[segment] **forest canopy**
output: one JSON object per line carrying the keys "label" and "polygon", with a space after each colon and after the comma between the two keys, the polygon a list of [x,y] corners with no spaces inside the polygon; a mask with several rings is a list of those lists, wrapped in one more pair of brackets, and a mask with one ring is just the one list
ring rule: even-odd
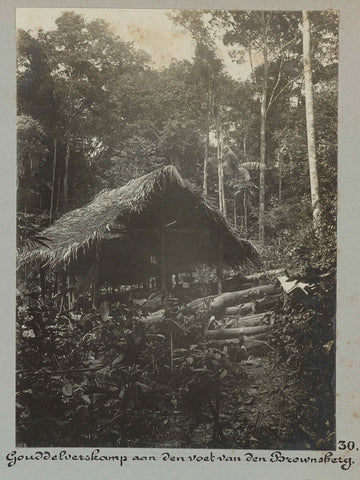
{"label": "forest canopy", "polygon": [[[193,44],[193,59],[173,60],[167,67],[155,68],[148,54],[115,34],[112,27],[102,19],[90,20],[75,11],[65,11],[56,20],[54,30],[17,31],[18,158],[17,189],[19,215],[36,225],[47,226],[65,212],[88,203],[101,189],[119,187],[129,180],[165,165],[175,165],[184,179],[190,180],[197,190],[212,200],[243,237],[259,241],[271,250],[269,259],[280,246],[291,257],[293,252],[289,245],[298,242],[312,230],[311,203],[307,141],[302,32],[302,12],[184,11],[167,13],[173,24],[190,34]],[[325,231],[334,230],[336,209],[338,20],[336,11],[310,12],[311,52],[316,153],[321,208]],[[243,80],[229,74],[223,48],[228,49],[233,62],[251,67],[249,76]],[[278,258],[270,261],[279,264],[284,259]]]}

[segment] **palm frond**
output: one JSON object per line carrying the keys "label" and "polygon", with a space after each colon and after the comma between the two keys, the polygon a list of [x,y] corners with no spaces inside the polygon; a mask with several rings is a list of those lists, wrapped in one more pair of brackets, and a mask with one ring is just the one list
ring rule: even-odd
{"label": "palm frond", "polygon": [[241,164],[242,167],[247,169],[251,171],[252,170],[261,170],[259,169],[263,168],[261,162],[256,161],[253,161],[249,162],[245,162]]}

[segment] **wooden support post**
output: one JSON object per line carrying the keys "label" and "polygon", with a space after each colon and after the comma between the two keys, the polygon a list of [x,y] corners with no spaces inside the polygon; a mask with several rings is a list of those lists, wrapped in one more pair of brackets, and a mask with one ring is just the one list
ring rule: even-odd
{"label": "wooden support post", "polygon": [[92,307],[96,309],[100,306],[98,304],[99,296],[99,280],[97,276],[93,279],[92,286]]}
{"label": "wooden support post", "polygon": [[46,294],[46,282],[45,271],[42,267],[40,270],[40,279],[41,295],[43,299],[45,298]]}
{"label": "wooden support post", "polygon": [[54,278],[53,293],[54,297],[58,292],[58,274],[55,270],[54,274]]}
{"label": "wooden support post", "polygon": [[[100,274],[99,269],[100,267],[98,261],[97,261],[94,267],[94,271],[92,281],[92,306],[95,310],[99,308],[99,294],[101,285],[100,280]],[[113,294],[116,290],[114,284],[113,287]]]}
{"label": "wooden support post", "polygon": [[219,241],[218,259],[217,270],[218,291],[218,295],[221,295],[223,292],[223,239],[221,234]]}
{"label": "wooden support post", "polygon": [[72,308],[72,305],[70,289],[70,278],[68,274],[66,278],[67,284],[67,292],[68,306],[68,310],[69,312]]}
{"label": "wooden support post", "polygon": [[170,335],[170,348],[171,362],[170,367],[172,373],[174,369],[174,361],[173,344],[173,334],[171,330]]}
{"label": "wooden support post", "polygon": [[61,295],[60,313],[64,310],[66,310],[66,306],[65,308],[66,303],[66,299],[67,279],[67,273],[65,268],[61,270]]}
{"label": "wooden support post", "polygon": [[161,263],[161,280],[162,300],[163,306],[165,309],[167,305],[168,293],[168,277],[167,254],[166,237],[165,226],[165,222],[164,203],[163,192],[161,192],[160,209],[160,219],[161,223],[160,227],[161,257],[160,261]]}
{"label": "wooden support post", "polygon": [[167,298],[168,294],[168,287],[167,283],[168,277],[167,267],[166,248],[166,241],[164,229],[162,227],[161,232],[161,283],[162,295],[163,293],[165,299]]}

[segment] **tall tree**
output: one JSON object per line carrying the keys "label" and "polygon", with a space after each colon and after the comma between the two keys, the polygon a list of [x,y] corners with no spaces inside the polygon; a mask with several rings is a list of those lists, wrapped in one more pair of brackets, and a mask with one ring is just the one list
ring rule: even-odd
{"label": "tall tree", "polygon": [[222,159],[222,139],[223,137],[221,123],[215,114],[216,106],[219,102],[219,90],[221,90],[224,71],[224,66],[216,51],[216,46],[214,36],[210,33],[208,22],[205,20],[203,11],[189,11],[183,10],[169,16],[176,24],[180,25],[190,33],[195,44],[195,50],[193,62],[193,80],[195,84],[195,91],[200,100],[201,106],[201,112],[200,119],[204,133],[204,151],[203,174],[203,193],[206,197],[209,192],[208,178],[209,162],[210,140],[210,131],[214,126],[217,133],[218,144],[217,148],[218,170],[219,206],[223,213],[225,206],[225,201],[223,185],[223,172]]}
{"label": "tall tree", "polygon": [[57,144],[57,136],[61,134],[65,149],[63,183],[63,199],[66,206],[69,195],[69,169],[71,150],[74,146],[77,138],[84,126],[85,121],[95,103],[103,98],[102,85],[95,63],[96,58],[91,53],[91,46],[94,41],[91,37],[85,21],[83,17],[72,12],[65,12],[56,21],[57,29],[51,32],[42,32],[38,37],[47,51],[51,69],[51,73],[54,83],[54,92],[57,108],[57,124],[54,139],[54,151]]}
{"label": "tall tree", "polygon": [[41,174],[43,173],[43,165],[45,161],[48,150],[46,144],[46,133],[44,128],[38,120],[34,120],[30,115],[19,115],[17,119],[17,193],[18,209],[21,211],[35,212],[41,214],[43,209],[42,186],[44,179]]}
{"label": "tall tree", "polygon": [[82,16],[72,12],[64,12],[56,21],[56,30],[39,33],[38,40],[47,56],[53,83],[53,95],[55,99],[56,107],[53,147],[55,164],[56,152],[63,151],[57,146],[60,139],[64,149],[62,168],[62,181],[63,203],[67,204],[70,193],[69,177],[71,168],[71,155],[78,151],[92,163],[97,151],[103,152],[104,146],[103,140],[113,128],[111,124],[112,116],[118,100],[112,94],[112,86],[126,73],[133,72],[144,66],[147,57],[135,51],[132,46],[114,35],[107,23],[102,20],[87,22]]}
{"label": "tall tree", "polygon": [[[260,105],[260,161],[261,165],[259,179],[259,242],[264,243],[265,227],[264,219],[265,215],[265,179],[266,157],[266,128],[268,111],[270,107],[287,86],[280,88],[280,81],[283,69],[284,57],[290,47],[296,45],[298,38],[298,19],[296,14],[286,14],[282,12],[271,12],[261,11],[257,12],[229,11],[214,14],[216,19],[227,29],[223,39],[226,44],[238,46],[237,58],[239,62],[243,62],[246,54],[252,69],[253,82],[258,86],[258,97]],[[279,61],[278,79],[273,86],[269,93],[269,70],[272,65]],[[262,57],[257,67],[254,63],[254,57]]]}
{"label": "tall tree", "polygon": [[321,212],[319,192],[319,185],[316,155],[315,130],[314,123],[313,89],[312,72],[311,51],[311,39],[309,15],[307,11],[303,11],[302,15],[303,21],[303,58],[304,68],[305,90],[306,116],[308,155],[310,179],[311,197],[314,230],[319,234],[320,233],[321,217]]}
{"label": "tall tree", "polygon": [[205,131],[204,135],[205,139],[203,175],[203,193],[206,197],[209,191],[208,184],[209,153],[210,145],[210,132],[214,123],[215,105],[219,102],[218,92],[223,70],[223,65],[220,59],[216,55],[214,46],[202,39],[197,39],[195,50],[195,54],[193,62],[193,67],[195,75],[194,79],[198,87],[198,94],[202,97],[203,109],[203,128]]}
{"label": "tall tree", "polygon": [[260,118],[260,166],[261,164],[259,183],[259,240],[262,244],[264,241],[264,226],[265,204],[265,183],[266,137],[267,100],[268,84],[269,58],[268,58],[269,38],[268,40],[271,15],[271,13],[266,14],[265,12],[260,12],[261,18],[263,34],[262,43],[262,50],[264,63],[263,64],[263,76],[260,100],[261,107]]}

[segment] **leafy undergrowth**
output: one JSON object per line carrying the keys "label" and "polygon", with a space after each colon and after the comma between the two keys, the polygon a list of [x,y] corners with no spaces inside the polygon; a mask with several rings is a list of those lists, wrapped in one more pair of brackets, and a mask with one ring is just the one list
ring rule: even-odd
{"label": "leafy undergrowth", "polygon": [[55,303],[48,300],[33,300],[31,306],[18,306],[17,329],[17,444],[27,446],[138,446],[161,440],[170,433],[177,412],[181,412],[181,432],[177,437],[183,442],[190,438],[194,429],[203,422],[211,422],[213,431],[212,440],[219,445],[224,440],[220,420],[225,384],[237,381],[244,375],[238,365],[231,361],[225,349],[218,349],[201,342],[202,320],[189,325],[188,318],[194,319],[193,314],[183,319],[183,327],[169,318],[155,328],[141,322],[142,312],[136,308],[128,309],[121,305],[106,321],[96,312],[84,314],[78,319],[64,313],[58,313]]}
{"label": "leafy undergrowth", "polygon": [[162,322],[151,326],[142,322],[143,313],[139,307],[126,307],[119,304],[105,320],[95,311],[77,316],[57,312],[59,307],[51,300],[32,299],[29,307],[20,299],[17,320],[17,444],[24,446],[88,446],[252,448],[318,448],[325,449],[332,448],[334,440],[334,395],[331,384],[334,371],[333,324],[328,305],[323,305],[329,297],[326,289],[318,288],[313,305],[300,305],[292,299],[278,311],[267,356],[260,358],[250,357],[241,345],[208,343],[204,339],[206,318],[189,309],[172,307]]}
{"label": "leafy undergrowth", "polygon": [[296,384],[302,406],[298,409],[297,422],[294,426],[303,440],[298,448],[327,449],[335,449],[335,362],[336,354],[335,331],[335,302],[336,280],[335,272],[328,272],[324,274],[308,274],[307,280],[312,283],[312,292],[307,295],[301,295],[297,291],[285,298],[285,303],[278,315],[272,334],[272,343],[274,350],[273,365],[284,365],[287,378],[293,380]]}

